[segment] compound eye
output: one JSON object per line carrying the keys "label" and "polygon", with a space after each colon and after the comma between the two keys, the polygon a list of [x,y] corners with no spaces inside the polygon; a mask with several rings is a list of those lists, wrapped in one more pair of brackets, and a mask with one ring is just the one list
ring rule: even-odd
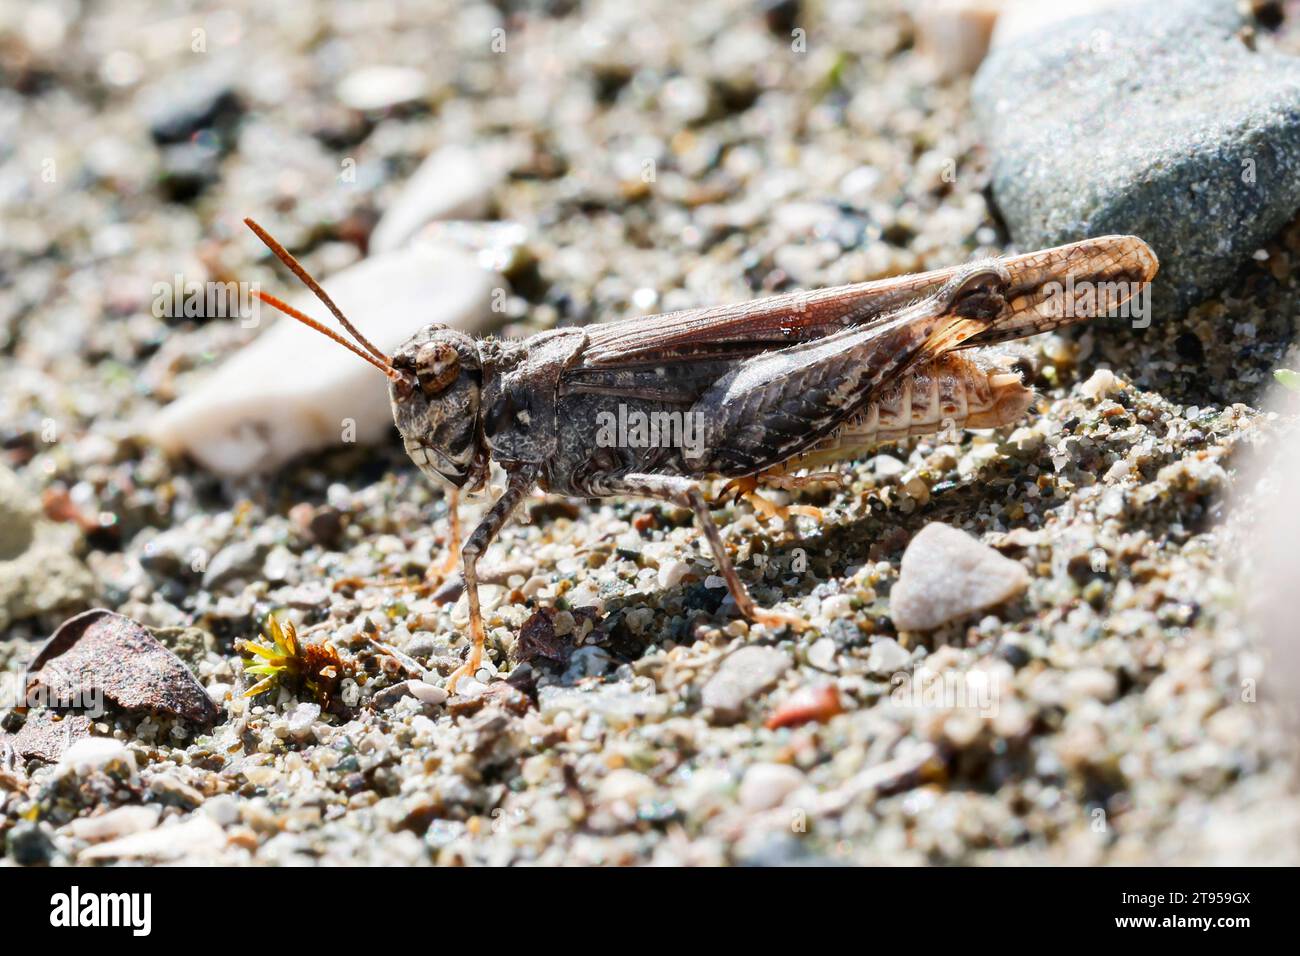
{"label": "compound eye", "polygon": [[431,397],[444,391],[454,383],[459,372],[459,355],[453,347],[445,343],[430,343],[421,347],[416,354],[416,369],[422,391],[426,397]]}

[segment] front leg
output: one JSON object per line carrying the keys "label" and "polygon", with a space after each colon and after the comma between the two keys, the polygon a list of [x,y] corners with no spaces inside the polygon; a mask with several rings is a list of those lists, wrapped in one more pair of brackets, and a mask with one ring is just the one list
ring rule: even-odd
{"label": "front leg", "polygon": [[737,573],[727,553],[718,528],[711,516],[707,502],[695,482],[685,477],[642,474],[630,474],[620,478],[601,482],[601,494],[637,495],[670,502],[693,511],[698,525],[708,542],[716,563],[740,612],[747,619],[773,627],[788,625],[798,632],[809,626],[798,617],[757,607]]}
{"label": "front leg", "polygon": [[536,465],[507,466],[508,483],[504,492],[488,511],[461,550],[464,586],[469,608],[472,647],[469,659],[449,677],[446,688],[449,692],[453,692],[461,677],[474,674],[481,666],[485,636],[478,593],[477,562],[501,530],[509,521],[515,509],[527,494],[535,487],[539,469]]}
{"label": "front leg", "polygon": [[460,499],[460,489],[453,486],[447,491],[446,499],[449,527],[449,539],[447,545],[447,555],[442,564],[430,567],[426,575],[426,580],[433,586],[438,585],[455,570],[461,545],[461,527],[459,511]]}

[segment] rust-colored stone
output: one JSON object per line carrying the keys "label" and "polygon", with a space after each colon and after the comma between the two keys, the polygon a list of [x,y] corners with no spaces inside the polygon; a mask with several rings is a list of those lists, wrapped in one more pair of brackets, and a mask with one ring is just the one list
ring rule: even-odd
{"label": "rust-colored stone", "polygon": [[66,620],[41,648],[29,669],[34,672],[28,683],[28,694],[44,692],[50,701],[95,700],[98,695],[122,708],[181,717],[197,724],[211,725],[219,715],[216,706],[186,666],[139,622],[103,609],[95,609]]}
{"label": "rust-colored stone", "polygon": [[844,710],[837,687],[831,684],[802,688],[778,706],[765,722],[765,727],[772,729],[799,725],[811,722],[823,723]]}

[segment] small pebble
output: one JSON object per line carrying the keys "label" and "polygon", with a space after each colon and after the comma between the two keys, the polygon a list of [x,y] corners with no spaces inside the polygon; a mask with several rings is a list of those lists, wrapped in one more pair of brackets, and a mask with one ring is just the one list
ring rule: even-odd
{"label": "small pebble", "polygon": [[892,638],[880,638],[871,643],[866,667],[870,673],[877,676],[888,677],[907,668],[911,661],[912,654]]}
{"label": "small pebble", "polygon": [[769,687],[792,665],[788,655],[774,648],[759,646],[746,646],[728,655],[703,688],[701,699],[704,706],[712,710],[715,721],[722,722],[737,720],[742,716],[746,702]]}
{"label": "small pebble", "polygon": [[429,88],[428,79],[422,71],[413,68],[393,66],[371,66],[359,69],[347,75],[338,85],[337,94],[340,101],[350,108],[361,111],[380,111],[411,103],[426,96]]}
{"label": "small pebble", "polygon": [[123,806],[95,816],[80,818],[72,821],[69,827],[74,837],[90,842],[96,842],[115,838],[151,829],[158,824],[161,809],[157,804],[148,806]]}
{"label": "small pebble", "polygon": [[304,702],[297,705],[288,715],[288,726],[290,734],[296,737],[304,737],[310,732],[313,725],[320,716],[322,708],[317,704]]}
{"label": "small pebble", "polygon": [[1028,574],[1020,563],[1007,558],[963,532],[940,523],[930,523],[913,538],[902,558],[899,579],[890,594],[890,615],[899,630],[925,630],[1002,603],[1024,591],[1028,584]]}
{"label": "small pebble", "polygon": [[788,796],[801,788],[805,782],[804,774],[794,767],[784,764],[761,763],[751,765],[746,771],[740,787],[739,798],[742,807],[751,812],[759,812],[780,806]]}

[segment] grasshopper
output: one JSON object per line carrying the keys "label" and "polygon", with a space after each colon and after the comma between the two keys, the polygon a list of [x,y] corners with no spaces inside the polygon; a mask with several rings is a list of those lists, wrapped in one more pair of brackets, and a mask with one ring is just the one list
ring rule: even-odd
{"label": "grasshopper", "polygon": [[[789,488],[809,479],[794,472],[856,458],[879,442],[938,431],[946,425],[986,429],[1013,423],[1028,410],[1034,395],[1010,356],[991,346],[1113,312],[1153,280],[1159,264],[1149,245],[1135,236],[1105,236],[1041,251],[906,276],[743,303],[543,332],[523,340],[478,339],[443,325],[429,325],[386,356],[357,330],[293,256],[252,220],[244,220],[263,242],[306,284],[351,335],[354,343],[269,294],[259,298],[347,347],[388,376],[393,416],[406,450],[422,473],[448,490],[453,543],[459,549],[472,643],[468,659],[448,680],[448,689],[481,666],[485,637],[477,585],[478,560],[532,489],[576,497],[641,496],[691,509],[740,613],[758,624],[804,626],[797,617],[757,607],[730,561],[700,482],[722,478],[769,515],[789,515],[755,495],[760,484]],[[483,489],[494,460],[507,474],[506,488],[460,547],[457,493]],[[634,420],[639,427],[611,438],[611,425]]]}

